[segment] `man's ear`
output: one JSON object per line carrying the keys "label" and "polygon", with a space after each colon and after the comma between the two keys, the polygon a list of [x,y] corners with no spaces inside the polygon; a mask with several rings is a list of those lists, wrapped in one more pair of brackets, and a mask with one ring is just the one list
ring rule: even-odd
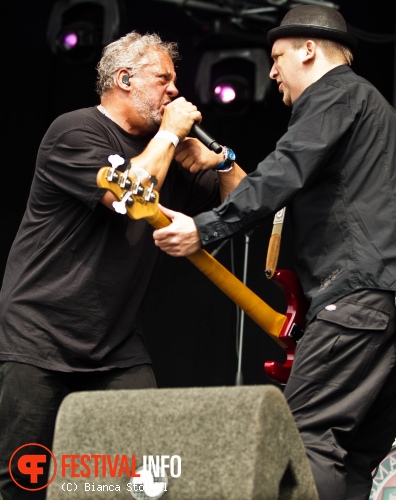
{"label": "man's ear", "polygon": [[310,39],[305,42],[303,49],[304,48],[305,54],[304,52],[303,62],[311,62],[314,58],[316,54],[317,46],[316,42]]}

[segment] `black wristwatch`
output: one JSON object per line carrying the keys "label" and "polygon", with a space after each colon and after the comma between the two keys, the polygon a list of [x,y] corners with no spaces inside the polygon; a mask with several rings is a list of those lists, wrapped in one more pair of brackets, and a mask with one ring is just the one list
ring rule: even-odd
{"label": "black wristwatch", "polygon": [[225,146],[223,146],[223,153],[224,159],[222,163],[212,169],[219,172],[225,172],[230,171],[233,167],[234,163],[236,159],[236,156],[233,150],[230,149]]}

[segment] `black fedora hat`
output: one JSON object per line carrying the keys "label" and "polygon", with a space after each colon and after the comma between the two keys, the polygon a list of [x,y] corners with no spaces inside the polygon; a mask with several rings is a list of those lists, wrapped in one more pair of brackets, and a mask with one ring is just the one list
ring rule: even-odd
{"label": "black fedora hat", "polygon": [[357,46],[357,39],[347,31],[346,23],[342,15],[336,10],[330,7],[315,5],[300,5],[290,10],[284,17],[279,27],[270,30],[267,35],[268,41],[271,45],[279,38],[302,37],[312,37],[326,39],[334,41],[353,49]]}

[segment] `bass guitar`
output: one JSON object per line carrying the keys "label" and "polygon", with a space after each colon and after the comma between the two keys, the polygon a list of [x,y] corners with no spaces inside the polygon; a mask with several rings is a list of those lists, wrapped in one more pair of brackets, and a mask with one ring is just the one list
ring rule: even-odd
{"label": "bass guitar", "polygon": [[[284,293],[287,301],[287,311],[283,314],[278,312],[261,299],[204,249],[201,249],[186,258],[204,274],[268,334],[270,338],[283,348],[286,354],[286,360],[283,364],[275,361],[268,361],[264,363],[265,374],[272,380],[282,384],[287,382],[292,364],[297,340],[301,337],[303,330],[305,311],[299,304],[304,304],[303,297],[297,278],[293,272],[285,270],[277,272],[274,278]],[[97,185],[113,193],[118,201],[113,203],[114,210],[122,214],[126,214],[131,218],[136,220],[144,218],[156,229],[168,226],[172,222],[158,209],[159,195],[154,189],[157,180],[142,169],[134,169],[131,164],[124,172],[117,170],[118,166],[124,163],[123,159],[117,155],[110,155],[109,160],[112,166],[101,167],[97,175]]]}

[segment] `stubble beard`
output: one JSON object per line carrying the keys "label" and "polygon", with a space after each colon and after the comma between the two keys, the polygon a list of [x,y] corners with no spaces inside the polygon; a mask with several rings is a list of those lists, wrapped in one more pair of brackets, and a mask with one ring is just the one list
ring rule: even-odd
{"label": "stubble beard", "polygon": [[144,95],[144,91],[139,89],[134,91],[132,95],[133,102],[136,110],[140,116],[145,122],[148,128],[154,131],[158,129],[161,123],[162,119],[162,115],[161,111],[157,108],[157,104],[153,102],[153,100],[148,98]]}
{"label": "stubble beard", "polygon": [[291,98],[289,94],[284,92],[283,95],[283,102],[287,107],[291,107],[292,105],[292,103]]}

